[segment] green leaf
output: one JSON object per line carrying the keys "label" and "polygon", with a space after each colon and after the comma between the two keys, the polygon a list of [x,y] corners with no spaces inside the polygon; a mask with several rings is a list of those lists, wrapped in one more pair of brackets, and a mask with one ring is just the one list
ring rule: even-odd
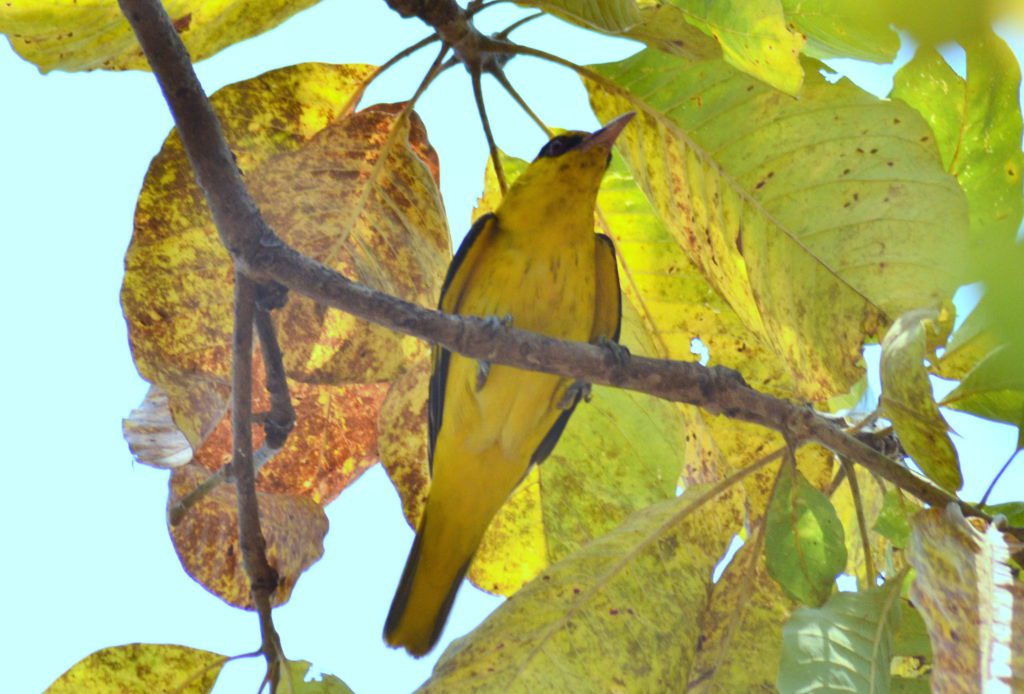
{"label": "green leaf", "polygon": [[50,694],[122,694],[129,692],[175,691],[181,694],[206,694],[212,690],[227,657],[216,653],[177,645],[135,643],[102,649],[91,654],[73,666],[53,683],[46,691]]}
{"label": "green leaf", "polygon": [[1024,426],[1024,374],[1017,356],[1008,347],[1000,346],[993,350],[965,376],[959,385],[944,398],[941,405],[998,422],[1003,422],[1019,427]]}
{"label": "green leaf", "polygon": [[800,92],[805,73],[798,59],[804,38],[787,27],[780,0],[669,0],[686,12],[688,21],[718,40],[727,63],[791,96]]}
{"label": "green leaf", "polygon": [[828,498],[808,483],[805,477],[790,464],[785,463],[781,466],[775,490],[768,508],[766,532],[766,552],[768,572],[792,598],[809,605],[821,605],[832,593],[835,577],[845,569],[847,558],[843,527]]}
{"label": "green leaf", "polygon": [[963,480],[956,451],[948,434],[949,428],[933,398],[932,389],[924,361],[938,345],[944,344],[952,325],[952,314],[936,309],[920,309],[904,314],[894,323],[883,340],[880,370],[882,389],[880,408],[882,415],[891,421],[903,447],[930,479],[949,491],[954,492],[962,487]]}
{"label": "green leaf", "polygon": [[692,62],[649,50],[621,62],[596,67],[603,79],[586,81],[598,117],[607,119],[631,109],[640,113],[617,141],[632,171],[675,242],[726,301],[743,324],[783,361],[806,399],[821,400],[848,389],[861,376],[860,349],[864,339],[907,310],[942,301],[961,283],[954,271],[967,239],[967,203],[955,180],[944,171],[927,125],[909,106],[875,99],[844,80],[834,85],[810,72],[799,100],[789,99],[717,61]]}
{"label": "green leaf", "polygon": [[899,588],[894,584],[855,593],[847,592],[836,593],[820,608],[801,607],[794,612],[783,629],[783,647],[777,682],[781,694],[801,692],[844,693],[853,692],[878,694],[889,691],[893,633],[900,618]]}
{"label": "green leaf", "polygon": [[1014,55],[1002,40],[988,32],[963,45],[967,56],[967,82],[956,74],[935,49],[921,46],[913,59],[896,74],[891,97],[903,100],[919,111],[930,124],[938,141],[944,164],[949,172],[956,176],[967,195],[970,206],[971,233],[975,243],[984,243],[993,238],[1008,239],[1015,238],[1024,210],[1021,183],[1024,158],[1021,153],[1022,119],[1019,101],[1020,69]]}
{"label": "green leaf", "polygon": [[518,4],[533,6],[560,17],[583,27],[615,34],[625,31],[640,21],[640,14],[635,0],[517,0]]}
{"label": "green leaf", "polygon": [[675,691],[685,680],[698,645],[699,620],[709,596],[711,571],[725,546],[725,538],[710,539],[702,509],[693,505],[699,497],[692,489],[682,497],[659,503],[634,514],[615,530],[586,545],[536,578],[489,616],[480,627],[448,648],[421,692],[498,691],[510,694],[521,692]]}
{"label": "green leaf", "polygon": [[885,63],[895,59],[899,46],[899,37],[891,27],[881,0],[782,0],[787,20],[806,37],[805,54],[819,59],[838,58],[850,58]]}
{"label": "green leaf", "polygon": [[909,522],[910,517],[920,509],[920,505],[909,499],[900,489],[890,489],[885,494],[882,507],[872,528],[877,533],[890,540],[895,547],[903,549],[908,544],[911,530]]}
{"label": "green leaf", "polygon": [[1002,515],[1006,518],[1009,525],[1020,528],[1024,528],[1024,502],[1009,502],[1007,503],[988,505],[983,507],[986,512],[992,515]]}
{"label": "green leaf", "polygon": [[[70,71],[102,69],[150,69],[135,37],[116,0],[7,0],[0,4],[0,33],[7,34],[13,48],[24,59],[36,65],[45,73],[55,69]],[[296,13],[314,4],[317,0],[247,0],[243,2],[209,2],[202,0],[177,0],[167,4],[167,10],[178,34],[184,42],[194,62],[207,58],[224,48],[271,29]]]}
{"label": "green leaf", "polygon": [[900,620],[893,639],[893,656],[904,657],[915,657],[930,661],[932,654],[931,644],[928,634],[926,625],[918,610],[908,601],[901,598]]}

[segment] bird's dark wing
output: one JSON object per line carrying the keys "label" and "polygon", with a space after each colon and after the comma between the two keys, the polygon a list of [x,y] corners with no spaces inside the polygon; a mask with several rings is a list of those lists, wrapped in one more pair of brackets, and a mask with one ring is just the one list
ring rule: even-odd
{"label": "bird's dark wing", "polygon": [[[497,230],[497,217],[492,214],[485,214],[476,220],[461,244],[449,267],[441,292],[438,309],[448,313],[457,313],[463,292],[469,277],[473,274],[483,250],[490,245]],[[437,437],[440,430],[443,416],[446,384],[450,357],[450,351],[434,344],[432,351],[433,368],[429,388],[428,421],[429,435],[429,460],[431,471]]]}

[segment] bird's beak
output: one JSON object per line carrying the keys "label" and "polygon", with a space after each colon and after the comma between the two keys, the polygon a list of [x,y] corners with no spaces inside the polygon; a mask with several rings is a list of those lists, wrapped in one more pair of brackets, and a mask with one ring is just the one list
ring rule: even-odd
{"label": "bird's beak", "polygon": [[636,112],[630,111],[619,116],[610,121],[600,129],[591,134],[580,144],[579,149],[585,151],[597,146],[602,146],[610,150],[614,142],[625,127],[635,116]]}

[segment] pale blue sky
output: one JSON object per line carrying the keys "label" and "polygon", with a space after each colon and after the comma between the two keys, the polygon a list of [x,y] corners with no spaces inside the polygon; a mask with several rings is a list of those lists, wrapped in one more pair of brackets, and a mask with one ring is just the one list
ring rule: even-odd
{"label": "pale blue sky", "polygon": [[[141,401],[146,389],[132,366],[118,301],[123,254],[130,238],[135,200],[147,166],[172,124],[153,77],[147,73],[39,74],[0,41],[0,80],[5,96],[0,112],[0,191],[5,245],[0,283],[6,321],[0,355],[5,371],[0,429],[8,459],[0,499],[0,588],[7,599],[2,621],[8,638],[0,653],[5,691],[37,693],[83,656],[102,647],[133,642],[179,643],[232,655],[258,647],[256,617],[225,605],[189,579],[180,568],[165,529],[166,473],[134,464],[120,435],[120,419]],[[462,589],[442,644],[428,657],[418,661],[384,647],[379,632],[413,535],[400,514],[397,496],[378,466],[327,508],[331,523],[324,558],[302,577],[290,603],[274,613],[288,655],[343,678],[358,694],[410,691],[426,678],[448,641],[471,629],[500,601],[468,587]],[[229,49],[197,67],[207,91],[279,67],[305,61],[380,63],[428,33],[417,20],[401,20],[380,0],[325,0],[272,32]],[[417,106],[442,161],[442,188],[456,244],[469,225],[472,206],[480,188],[486,150],[463,69],[453,69],[440,78]],[[545,121],[555,126],[588,129],[596,125],[579,82],[566,70],[519,58],[509,65],[508,75]],[[515,37],[582,63],[620,59],[635,50],[633,44],[594,35],[548,19],[524,27]],[[963,453],[969,498],[977,495],[1013,447],[1014,433],[954,414],[951,424],[978,444]],[[514,156],[533,157],[544,135],[487,79],[488,108],[500,145]],[[429,47],[372,87],[368,102],[407,99],[435,52]],[[252,692],[260,677],[261,662],[252,660],[227,667],[217,692]],[[480,28],[498,30],[523,11],[503,5],[481,15]],[[885,71],[845,63],[841,67],[885,93]],[[1020,466],[1004,481],[994,500],[1010,500],[1010,490],[1024,488]]]}

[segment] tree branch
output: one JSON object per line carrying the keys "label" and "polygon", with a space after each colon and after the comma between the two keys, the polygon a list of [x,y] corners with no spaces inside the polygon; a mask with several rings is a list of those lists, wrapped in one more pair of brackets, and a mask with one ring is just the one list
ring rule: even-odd
{"label": "tree branch", "polygon": [[[214,114],[193,71],[185,49],[158,0],[119,0],[163,89],[183,143],[207,199],[223,241],[236,260],[237,267],[258,282],[275,281],[322,304],[394,330],[432,342],[472,358],[646,393],[668,400],[699,406],[710,412],[772,428],[795,442],[814,441],[864,466],[930,505],[942,507],[954,502],[968,515],[991,518],[853,437],[806,406],[778,399],[751,389],[731,370],[719,368],[708,369],[696,363],[635,357],[620,365],[608,350],[594,345],[567,342],[499,325],[495,327],[478,318],[453,316],[424,308],[363,286],[304,256],[281,241],[263,221],[240,176]],[[440,12],[439,7],[450,3],[418,0],[388,0],[397,9]],[[445,43],[458,43],[442,34]]]}
{"label": "tree branch", "polygon": [[252,598],[259,615],[262,639],[262,650],[268,665],[267,680],[273,683],[277,682],[282,662],[280,641],[272,620],[271,596],[278,585],[278,574],[267,562],[265,540],[261,530],[253,464],[252,435],[252,368],[253,334],[256,288],[254,283],[241,272],[235,271],[235,308],[232,356],[232,433],[233,455],[230,472],[236,483],[239,532],[239,539],[244,565],[249,578]]}

